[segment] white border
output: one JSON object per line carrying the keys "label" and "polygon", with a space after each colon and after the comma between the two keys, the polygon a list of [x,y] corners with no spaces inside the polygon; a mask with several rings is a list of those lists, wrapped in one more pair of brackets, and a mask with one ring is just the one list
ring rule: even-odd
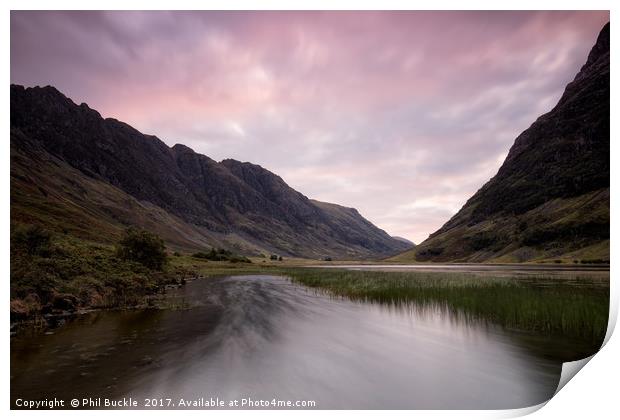
{"label": "white border", "polygon": [[[118,0],[80,2],[76,0],[46,1],[5,1],[0,42],[6,61],[1,68],[4,92],[0,130],[3,134],[2,151],[0,159],[4,176],[0,179],[1,196],[7,198],[1,208],[3,224],[3,233],[0,244],[4,286],[2,290],[4,302],[8,307],[9,247],[9,137],[9,95],[10,73],[9,61],[10,9],[86,9],[151,10],[248,9],[295,10],[318,9],[333,10],[342,9],[365,10],[379,9],[454,10],[470,9],[477,10],[545,10],[549,9],[582,10],[611,10],[611,16],[615,16],[614,2],[597,0],[556,2],[539,0],[505,1],[501,2],[485,0],[464,2],[454,0],[416,1],[391,0],[371,1],[318,0],[308,1],[265,0],[261,1],[239,0],[234,2],[214,1],[179,0],[174,1]],[[603,349],[552,400],[541,409],[531,414],[531,418],[541,419],[560,418],[564,419],[607,418],[618,412],[617,395],[620,348],[617,337],[612,337]],[[152,418],[167,418],[171,415],[202,419],[206,417],[235,418],[247,415],[257,419],[289,418],[292,414],[297,418],[311,418],[317,415],[331,417],[365,419],[377,416],[395,418],[502,418],[519,416],[533,410],[518,410],[496,411],[322,411],[281,412],[265,411],[237,412],[217,412],[189,411],[172,413],[163,411],[139,412],[114,412],[114,416],[125,418],[140,416]],[[10,394],[9,351],[9,335],[7,331],[2,348],[2,363],[0,398],[3,409],[8,411]],[[12,418],[26,418],[42,416],[61,419],[83,417],[87,413],[80,411],[52,412],[27,412],[12,411],[8,414]],[[612,271],[612,299],[611,315],[614,325],[618,310],[618,292]],[[617,147],[612,142],[611,153],[612,167],[611,178],[614,179],[614,166],[619,161]],[[90,411],[87,415],[94,418],[108,419],[113,413],[101,411]],[[612,109],[616,109],[617,93],[615,89],[615,75],[612,79]],[[617,208],[617,197],[615,188],[612,184],[611,209]],[[612,48],[619,44],[613,23],[611,28]],[[611,253],[613,262],[617,260],[617,248],[612,240]],[[612,118],[611,138],[616,139],[617,128]],[[5,327],[9,324],[9,310],[3,310]],[[616,51],[612,55],[612,72],[617,68]],[[617,237],[616,225],[612,222],[612,237]]]}

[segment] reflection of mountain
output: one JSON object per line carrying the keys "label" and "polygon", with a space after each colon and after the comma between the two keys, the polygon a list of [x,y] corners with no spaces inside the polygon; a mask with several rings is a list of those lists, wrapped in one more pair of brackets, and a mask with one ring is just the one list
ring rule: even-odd
{"label": "reflection of mountain", "polygon": [[391,237],[365,219],[354,209],[311,200],[288,186],[280,177],[257,165],[230,160],[217,162],[182,145],[170,148],[154,136],[144,135],[126,124],[110,118],[105,119],[85,104],[77,105],[52,87],[24,89],[20,86],[11,86],[11,219],[16,222],[35,223],[90,239],[107,241],[116,236],[125,225],[136,225],[157,232],[170,244],[187,249],[209,246],[226,246],[247,253],[273,253],[308,257],[363,258],[387,256],[407,249],[407,245]]}
{"label": "reflection of mountain", "polygon": [[610,113],[609,22],[601,32],[584,65],[573,81],[568,84],[560,101],[550,112],[540,117],[517,138],[506,159],[496,175],[468,200],[464,207],[441,228],[415,249],[397,257],[399,260],[440,261],[521,261],[545,258],[561,258],[573,260],[609,260]]}

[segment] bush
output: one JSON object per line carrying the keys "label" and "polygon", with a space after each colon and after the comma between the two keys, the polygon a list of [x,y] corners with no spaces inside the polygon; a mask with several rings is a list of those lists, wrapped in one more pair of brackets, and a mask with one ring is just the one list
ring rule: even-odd
{"label": "bush", "polygon": [[191,257],[205,259],[213,261],[226,261],[232,256],[232,252],[221,248],[217,249],[213,248],[208,252],[197,252],[191,255],[193,256]]}
{"label": "bush", "polygon": [[220,248],[217,249],[213,248],[208,252],[197,252],[191,255],[195,258],[205,259],[212,261],[228,261],[234,263],[239,262],[252,263],[247,257],[236,255],[231,251],[226,249]]}
{"label": "bush", "polygon": [[423,249],[416,252],[416,257],[422,260],[427,259],[434,257],[440,256],[444,252],[444,248],[439,247],[435,247],[433,248]]}
{"label": "bush", "polygon": [[50,254],[52,234],[40,226],[34,225],[33,226],[19,227],[15,229],[11,237],[11,244],[13,248],[22,250],[29,255],[47,256]]}
{"label": "bush", "polygon": [[497,238],[491,233],[487,232],[478,232],[470,236],[465,238],[469,243],[470,248],[475,251],[479,251],[489,247],[497,242]]}
{"label": "bush", "polygon": [[117,253],[120,258],[137,262],[151,269],[161,270],[166,261],[166,257],[164,241],[156,234],[143,230],[133,228],[129,228],[124,233],[117,247]]}

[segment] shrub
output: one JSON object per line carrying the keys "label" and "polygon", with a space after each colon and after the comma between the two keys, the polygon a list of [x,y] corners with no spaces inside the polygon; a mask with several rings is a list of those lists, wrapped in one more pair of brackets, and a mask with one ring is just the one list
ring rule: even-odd
{"label": "shrub", "polygon": [[191,255],[193,256],[191,257],[205,259],[213,261],[223,261],[228,260],[232,253],[230,251],[220,248],[217,249],[213,248],[208,252],[197,252]]}
{"label": "shrub", "polygon": [[14,248],[23,250],[25,252],[29,255],[48,256],[50,253],[52,236],[50,232],[41,227],[36,225],[21,227],[15,228],[15,229],[11,237],[11,244]]}
{"label": "shrub", "polygon": [[473,235],[464,239],[469,240],[469,245],[474,251],[478,251],[487,248],[496,243],[497,239],[494,235],[488,232],[478,232]]}
{"label": "shrub", "polygon": [[423,249],[416,252],[416,257],[420,258],[421,259],[426,259],[434,257],[439,256],[444,252],[444,248],[436,247],[433,248]]}
{"label": "shrub", "polygon": [[143,230],[133,228],[129,228],[124,233],[117,247],[117,253],[120,258],[137,262],[148,268],[160,270],[166,261],[166,257],[164,241],[156,234]]}
{"label": "shrub", "polygon": [[228,261],[234,263],[241,262],[252,263],[247,257],[236,255],[231,251],[226,249],[220,248],[217,249],[213,248],[208,252],[197,252],[191,255],[195,258],[205,259],[212,261]]}

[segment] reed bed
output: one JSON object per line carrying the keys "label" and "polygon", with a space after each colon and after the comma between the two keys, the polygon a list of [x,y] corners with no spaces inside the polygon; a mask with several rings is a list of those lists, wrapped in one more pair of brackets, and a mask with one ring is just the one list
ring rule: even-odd
{"label": "reed bed", "polygon": [[405,272],[358,271],[335,269],[289,269],[285,274],[294,281],[303,285],[324,290],[335,295],[357,300],[377,302],[396,305],[405,304],[417,304],[425,306],[443,306],[467,316],[495,323],[507,328],[580,339],[600,348],[606,332],[609,308],[609,280],[574,276],[565,278],[541,276],[513,277],[475,274],[471,273]]}

